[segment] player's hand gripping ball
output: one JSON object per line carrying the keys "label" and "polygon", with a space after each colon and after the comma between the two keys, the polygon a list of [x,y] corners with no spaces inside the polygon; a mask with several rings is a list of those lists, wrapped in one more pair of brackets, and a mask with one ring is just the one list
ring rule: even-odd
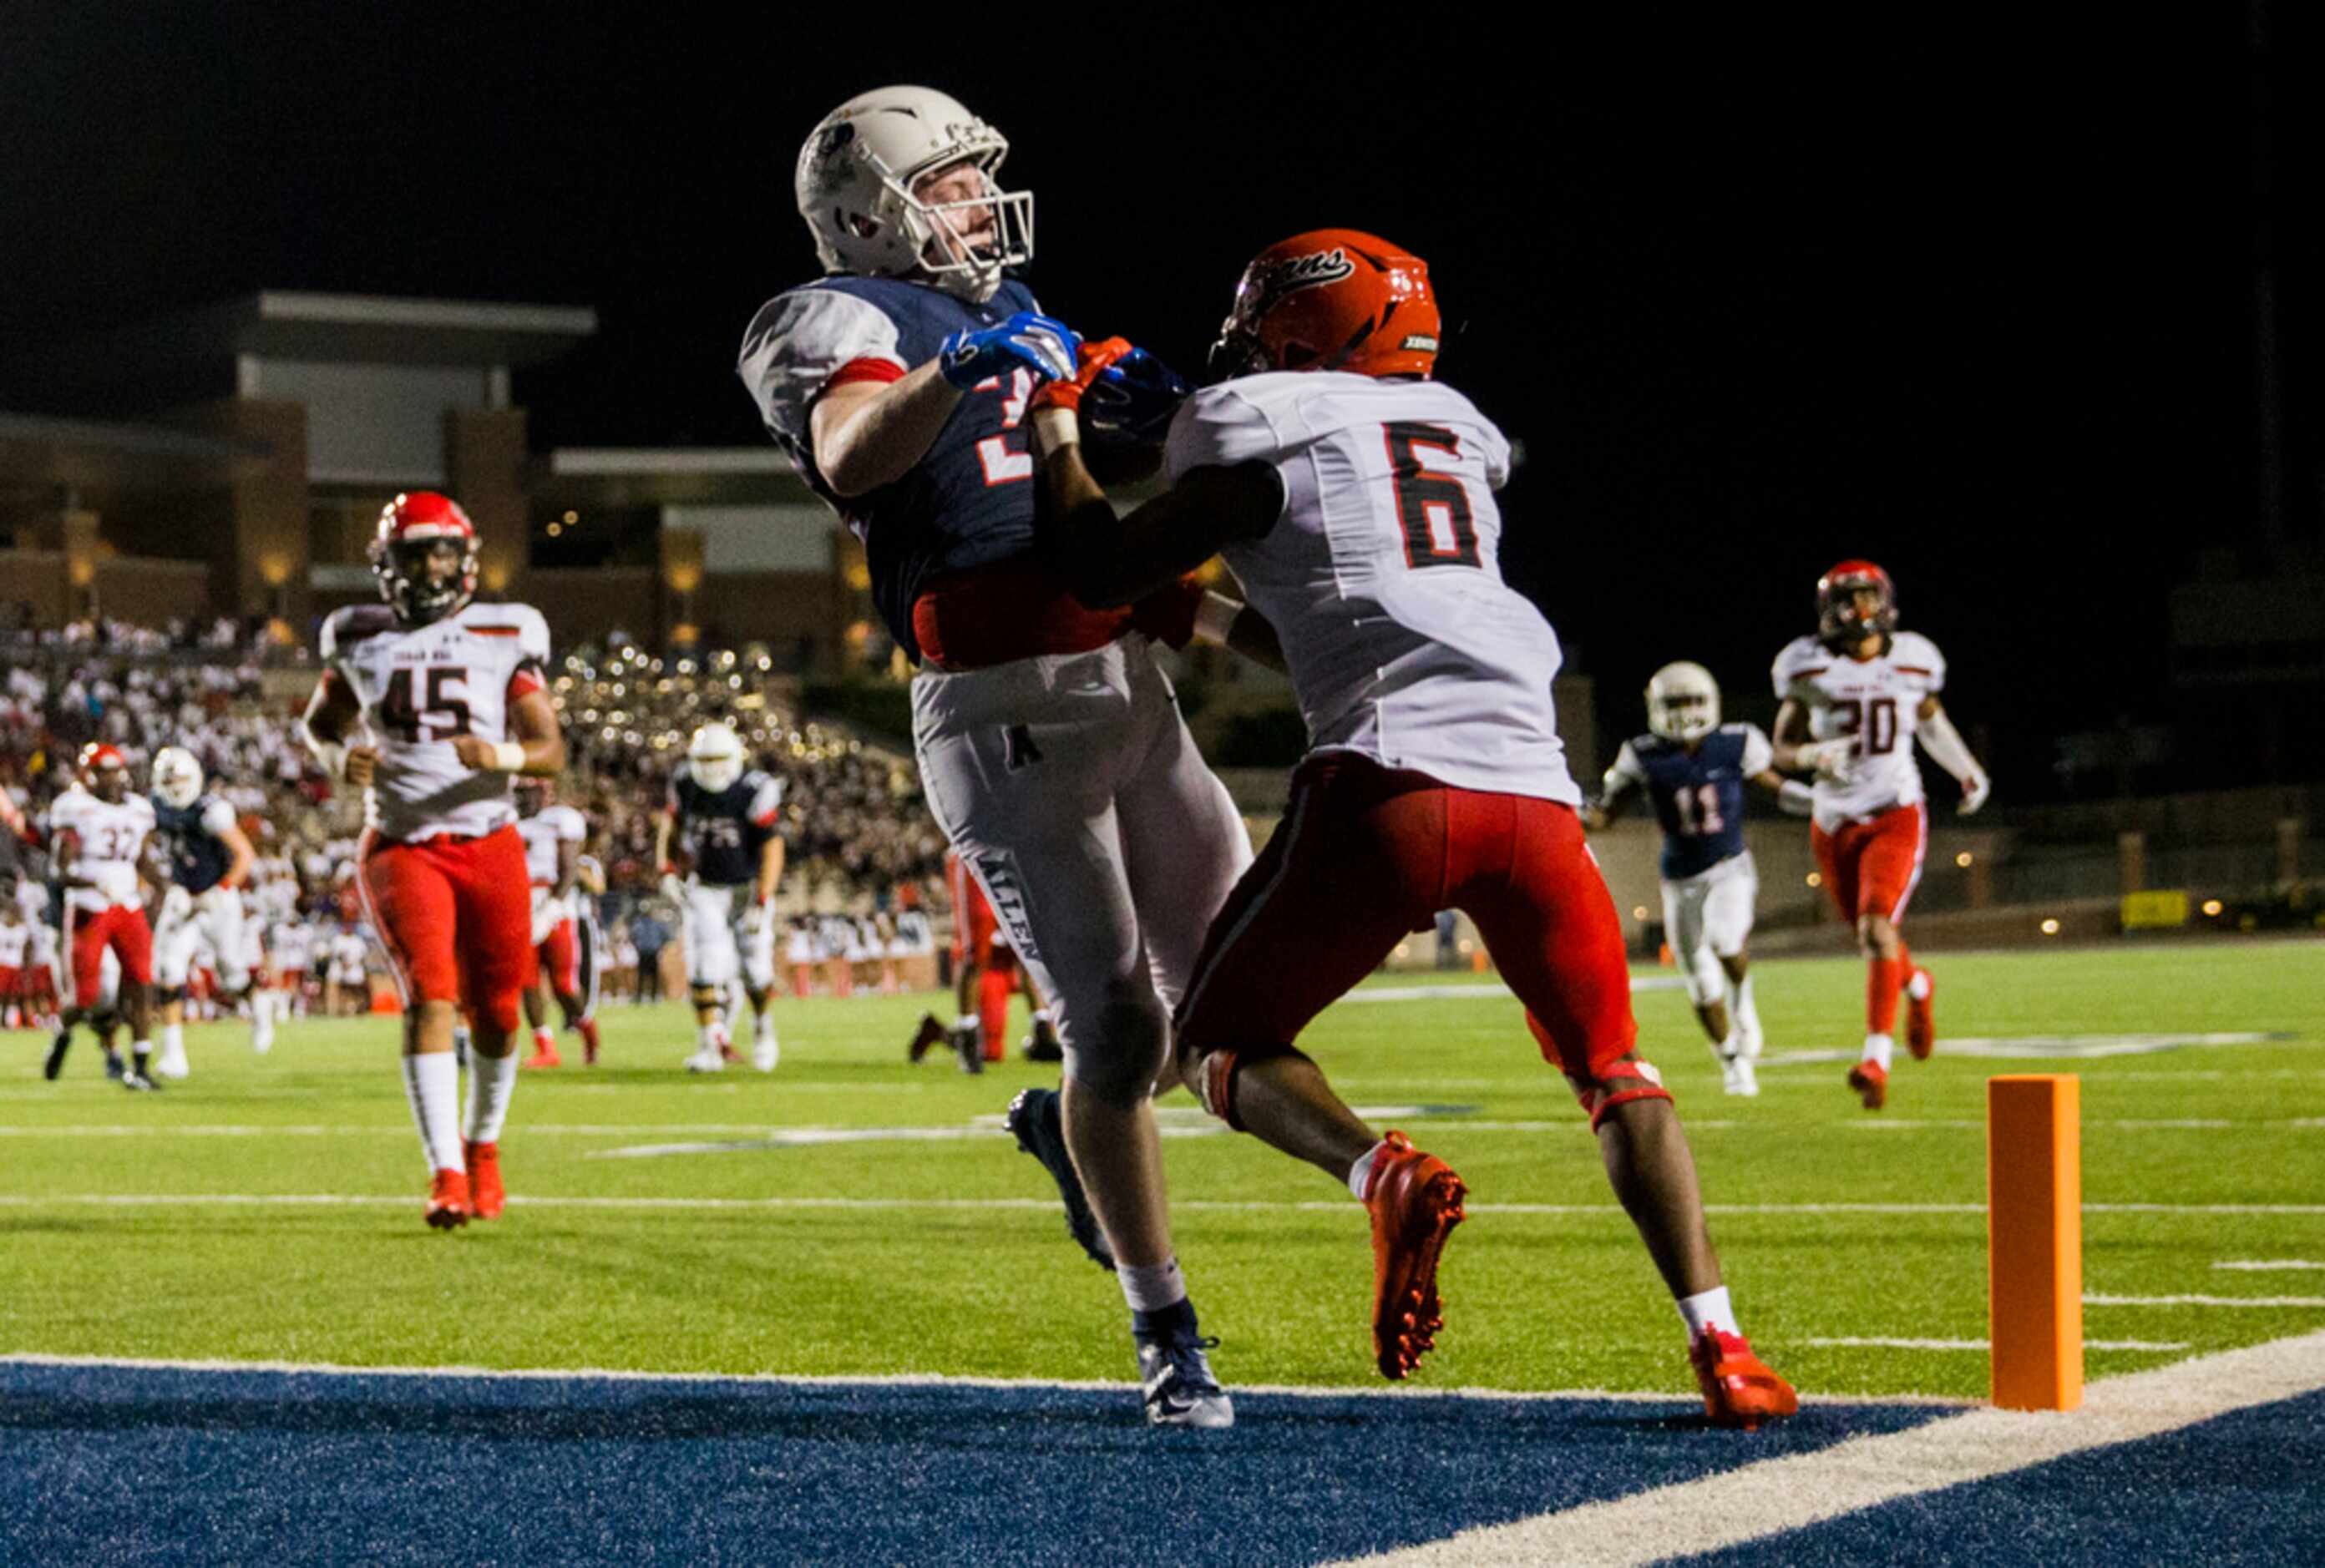
{"label": "player's hand gripping ball", "polygon": [[985,381],[1023,367],[1042,381],[1051,382],[1074,376],[1080,337],[1061,321],[1033,312],[1021,310],[999,325],[976,331],[959,330],[945,339],[940,349],[940,370],[947,383],[966,392]]}
{"label": "player's hand gripping ball", "polygon": [[1131,447],[1160,446],[1179,407],[1192,392],[1192,386],[1155,356],[1135,346],[1107,368],[1089,387],[1080,403],[1080,420],[1084,438],[1096,444]]}

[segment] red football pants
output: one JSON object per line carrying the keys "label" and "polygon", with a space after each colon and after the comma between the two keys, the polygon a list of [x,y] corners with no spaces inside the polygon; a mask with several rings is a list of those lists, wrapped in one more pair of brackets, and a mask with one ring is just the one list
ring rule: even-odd
{"label": "red football pants", "polygon": [[1833,835],[1812,826],[1811,843],[1826,887],[1843,919],[1852,923],[1865,916],[1876,916],[1894,924],[1901,920],[1921,874],[1927,843],[1927,808],[1924,803],[1895,807],[1867,821],[1846,824]]}
{"label": "red football pants", "polygon": [[109,945],[119,961],[123,985],[151,983],[152,932],[141,908],[117,905],[100,910],[74,909],[71,913],[71,956],[77,1007],[91,1007],[101,993],[103,954]]}
{"label": "red football pants", "polygon": [[575,921],[568,918],[558,921],[538,948],[538,964],[546,970],[552,989],[561,997],[575,996],[579,984]]}
{"label": "red football pants", "polygon": [[520,993],[535,980],[536,962],[531,936],[531,895],[521,839],[512,826],[471,840],[445,836],[403,844],[365,835],[359,881],[372,921],[391,957],[406,1010],[429,1001],[456,1001],[475,1023],[487,1023],[505,1034],[517,1028]]}
{"label": "red football pants", "polygon": [[1419,773],[1393,771],[1351,753],[1323,753],[1300,767],[1287,816],[1213,921],[1175,1023],[1181,1047],[1189,1053],[1292,1042],[1318,1012],[1357,984],[1408,933],[1430,927],[1438,910],[1455,907],[1470,915],[1511,988],[1529,1010],[1545,1056],[1583,1090],[1635,1045],[1621,926],[1573,809],[1542,798],[1453,789]]}

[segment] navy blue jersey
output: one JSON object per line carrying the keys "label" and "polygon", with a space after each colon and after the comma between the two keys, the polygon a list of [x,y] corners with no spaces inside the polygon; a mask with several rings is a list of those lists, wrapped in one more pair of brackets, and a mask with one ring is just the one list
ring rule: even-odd
{"label": "navy blue jersey", "polygon": [[829,277],[778,296],[762,308],[747,329],[736,366],[770,430],[807,483],[838,510],[865,543],[874,601],[892,635],[915,663],[921,656],[911,622],[913,602],[930,578],[1024,555],[1033,547],[1035,500],[1029,430],[1023,422],[1034,378],[1024,370],[989,379],[965,395],[917,466],[889,485],[849,499],[835,495],[815,466],[808,416],[813,401],[835,379],[893,380],[933,358],[951,333],[996,325],[1019,311],[1039,309],[1029,288],[1005,280],[989,301],[975,305],[924,284],[891,278]]}
{"label": "navy blue jersey", "polygon": [[1649,733],[1626,741],[1607,777],[1610,791],[1620,779],[1640,784],[1646,789],[1665,837],[1660,872],[1667,881],[1692,877],[1744,853],[1745,779],[1772,766],[1772,748],[1763,733],[1751,724],[1730,724],[1704,735],[1692,752],[1681,742]]}
{"label": "navy blue jersey", "polygon": [[753,882],[757,874],[762,847],[775,833],[782,785],[758,770],[746,770],[736,782],[716,794],[702,789],[682,764],[672,780],[667,807],[677,819],[681,844],[693,862],[696,881],[725,887]]}
{"label": "navy blue jersey", "polygon": [[152,802],[155,816],[155,832],[173,881],[196,896],[207,891],[221,881],[232,862],[232,852],[221,835],[222,827],[234,826],[232,807],[217,797],[203,795],[184,809],[171,807],[156,795]]}

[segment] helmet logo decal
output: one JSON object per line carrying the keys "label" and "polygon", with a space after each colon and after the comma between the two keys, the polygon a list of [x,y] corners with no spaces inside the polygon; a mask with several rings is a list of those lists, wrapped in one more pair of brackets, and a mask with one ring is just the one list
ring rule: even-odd
{"label": "helmet logo decal", "polygon": [[1353,275],[1355,269],[1342,246],[1331,250],[1289,258],[1254,269],[1250,281],[1254,299],[1247,314],[1254,318],[1265,315],[1285,298],[1302,290],[1342,281]]}

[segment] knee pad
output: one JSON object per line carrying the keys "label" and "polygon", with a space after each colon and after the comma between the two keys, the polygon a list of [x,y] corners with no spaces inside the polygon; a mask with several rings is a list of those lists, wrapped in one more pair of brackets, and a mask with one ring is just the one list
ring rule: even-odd
{"label": "knee pad", "polygon": [[1672,1100],[1656,1068],[1645,1060],[1633,1060],[1616,1063],[1591,1079],[1570,1075],[1569,1081],[1589,1120],[1590,1130],[1596,1133],[1608,1111],[1626,1102],[1650,1099]]}
{"label": "knee pad", "polygon": [[1707,940],[1699,949],[1684,974],[1685,983],[1691,1003],[1700,1009],[1725,1001],[1725,972]]}
{"label": "knee pad", "polygon": [[1204,1109],[1237,1131],[1246,1130],[1234,1110],[1234,1084],[1237,1074],[1244,1067],[1256,1062],[1289,1057],[1309,1060],[1302,1052],[1288,1043],[1272,1043],[1214,1049],[1204,1053],[1198,1066],[1196,1083]]}
{"label": "knee pad", "polygon": [[1167,1053],[1168,1026],[1158,1001],[1150,994],[1109,999],[1098,1007],[1086,1034],[1080,1010],[1069,1008],[1061,1044],[1065,1057],[1064,1075],[1107,1103],[1128,1109],[1151,1097]]}

